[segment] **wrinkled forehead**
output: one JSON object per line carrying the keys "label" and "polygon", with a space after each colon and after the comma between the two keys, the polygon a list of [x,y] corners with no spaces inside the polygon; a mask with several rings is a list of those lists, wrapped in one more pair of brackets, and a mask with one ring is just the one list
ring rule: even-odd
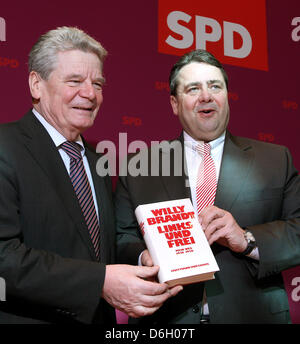
{"label": "wrinkled forehead", "polygon": [[102,69],[102,62],[97,55],[93,52],[89,51],[85,51],[77,49],[71,49],[73,50],[59,51],[56,54],[56,63],[57,65],[62,64],[66,65],[74,63],[83,63],[83,65],[93,62],[93,64],[97,66],[98,69]]}
{"label": "wrinkled forehead", "polygon": [[71,50],[69,51],[57,52],[56,59],[52,73],[59,74],[62,76],[72,74],[77,75],[86,74],[91,75],[94,79],[95,77],[99,78],[102,77],[102,64],[100,60],[96,54],[89,52],[84,52],[80,50]]}

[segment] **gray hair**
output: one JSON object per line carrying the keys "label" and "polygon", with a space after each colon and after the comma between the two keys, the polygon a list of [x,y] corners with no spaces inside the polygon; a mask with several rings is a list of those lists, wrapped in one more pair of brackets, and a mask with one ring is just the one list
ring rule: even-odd
{"label": "gray hair", "polygon": [[188,64],[194,62],[205,63],[219,68],[224,78],[225,83],[228,90],[228,78],[227,74],[222,65],[212,54],[205,50],[201,49],[197,49],[187,53],[180,58],[174,65],[171,70],[169,78],[169,82],[170,90],[171,95],[176,96],[177,94],[178,79],[178,75],[181,69]]}
{"label": "gray hair", "polygon": [[60,52],[75,50],[80,50],[82,51],[96,54],[100,61],[102,66],[107,53],[107,52],[100,43],[83,31],[77,28],[63,26],[65,27],[58,27],[57,29],[51,30],[41,36],[32,48],[29,54],[29,60],[28,62],[29,72],[34,71],[38,73],[44,80],[47,80],[51,72],[55,69],[55,65],[57,60],[57,54]]}

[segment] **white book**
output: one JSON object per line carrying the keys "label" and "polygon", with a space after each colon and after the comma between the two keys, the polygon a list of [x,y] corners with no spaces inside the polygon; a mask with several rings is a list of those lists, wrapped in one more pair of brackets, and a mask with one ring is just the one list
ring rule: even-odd
{"label": "white book", "polygon": [[197,217],[197,213],[194,208],[189,198],[176,200],[167,201],[141,205],[136,208],[135,214],[148,249],[154,263],[160,267],[158,278],[159,282],[164,282],[171,286],[189,284],[214,279],[214,273],[220,270]]}

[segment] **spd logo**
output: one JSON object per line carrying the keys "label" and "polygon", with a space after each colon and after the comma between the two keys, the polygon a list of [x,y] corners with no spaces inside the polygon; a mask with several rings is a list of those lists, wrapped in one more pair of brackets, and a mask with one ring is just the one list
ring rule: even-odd
{"label": "spd logo", "polygon": [[242,1],[238,0],[216,1],[206,2],[189,0],[159,0],[158,13],[158,51],[162,53],[180,56],[194,49],[205,49],[215,55],[222,63],[262,70],[268,70],[267,40],[266,25],[266,11],[265,0],[248,0]]}

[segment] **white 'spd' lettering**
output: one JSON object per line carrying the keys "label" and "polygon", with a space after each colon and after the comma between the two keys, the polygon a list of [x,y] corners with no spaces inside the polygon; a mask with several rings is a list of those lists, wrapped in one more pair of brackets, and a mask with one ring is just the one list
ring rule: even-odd
{"label": "white 'spd' lettering", "polygon": [[[237,58],[246,58],[251,53],[252,47],[252,39],[250,33],[243,25],[236,23],[225,21],[223,21],[223,28],[218,21],[212,18],[196,15],[195,18],[195,28],[194,33],[188,28],[184,26],[181,22],[189,23],[192,18],[189,14],[181,11],[171,11],[167,18],[167,24],[170,30],[179,35],[182,36],[182,39],[177,39],[170,35],[166,38],[166,43],[171,46],[178,49],[186,49],[191,47],[195,40],[196,49],[206,49],[206,42],[216,42],[220,40],[222,36],[222,29],[223,29],[224,47],[224,55],[227,56]],[[234,33],[236,33],[242,38],[242,43],[241,47],[237,48],[234,47]],[[208,31],[207,28],[211,28]]]}

